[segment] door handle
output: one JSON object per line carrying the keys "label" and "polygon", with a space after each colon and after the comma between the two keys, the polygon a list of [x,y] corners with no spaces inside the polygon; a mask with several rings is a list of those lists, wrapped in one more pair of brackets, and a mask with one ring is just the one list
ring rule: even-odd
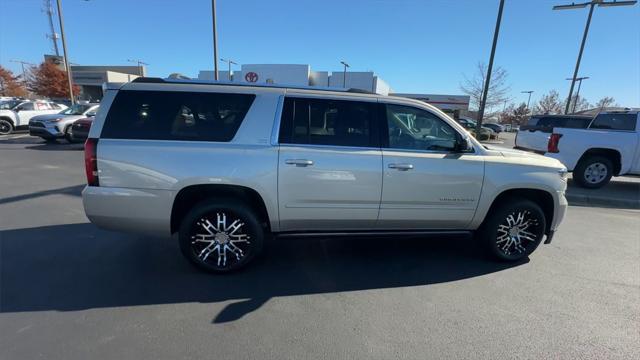
{"label": "door handle", "polygon": [[286,164],[291,165],[295,165],[298,167],[302,167],[311,166],[313,165],[313,161],[312,160],[302,159],[286,159],[285,162]]}
{"label": "door handle", "polygon": [[413,169],[414,167],[412,164],[402,163],[397,164],[393,163],[392,163],[387,166],[391,169],[396,169],[400,171],[405,171]]}

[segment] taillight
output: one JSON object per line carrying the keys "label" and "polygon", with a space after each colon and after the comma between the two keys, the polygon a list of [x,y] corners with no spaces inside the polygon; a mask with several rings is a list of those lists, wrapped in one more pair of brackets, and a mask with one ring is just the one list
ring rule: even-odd
{"label": "taillight", "polygon": [[97,162],[97,151],[98,139],[94,138],[88,138],[85,143],[84,147],[85,169],[88,186],[99,186],[99,182]]}
{"label": "taillight", "polygon": [[552,133],[549,138],[547,150],[547,152],[552,153],[558,153],[559,151],[558,147],[560,138],[562,137],[562,134]]}

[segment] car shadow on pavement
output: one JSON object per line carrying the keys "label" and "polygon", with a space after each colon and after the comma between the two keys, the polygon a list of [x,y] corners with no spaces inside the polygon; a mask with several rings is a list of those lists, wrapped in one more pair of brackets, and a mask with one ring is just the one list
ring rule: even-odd
{"label": "car shadow on pavement", "polygon": [[63,142],[49,143],[45,142],[43,143],[30,146],[26,146],[25,149],[33,150],[48,151],[59,151],[80,150],[84,150],[84,143],[69,143]]}
{"label": "car shadow on pavement", "polygon": [[276,239],[267,244],[264,254],[245,270],[227,275],[213,275],[197,271],[181,256],[175,239],[160,239],[127,235],[103,231],[88,223],[7,230],[0,233],[0,312],[59,311],[72,311],[96,308],[193,302],[210,303],[235,300],[213,317],[213,324],[234,321],[255,310],[274,297],[418,286],[454,281],[484,275],[527,263],[529,259],[513,264],[491,262],[479,254],[478,248],[470,238],[396,239]]}
{"label": "car shadow on pavement", "polygon": [[24,200],[59,194],[73,196],[81,196],[81,193],[85,186],[86,185],[75,185],[75,186],[39,191],[31,193],[18,195],[4,198],[0,198],[0,205],[3,204],[21,201]]}

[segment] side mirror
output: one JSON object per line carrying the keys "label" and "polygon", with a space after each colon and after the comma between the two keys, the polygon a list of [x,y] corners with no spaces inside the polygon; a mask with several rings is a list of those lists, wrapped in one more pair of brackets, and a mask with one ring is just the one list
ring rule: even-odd
{"label": "side mirror", "polygon": [[90,112],[85,115],[88,117],[95,117],[96,115],[96,113],[94,112]]}
{"label": "side mirror", "polygon": [[13,109],[15,112],[19,112],[23,109],[21,107],[17,107]]}
{"label": "side mirror", "polygon": [[464,137],[459,137],[457,141],[456,147],[456,151],[462,153],[467,152],[471,152],[473,151],[473,147],[471,143],[468,138]]}

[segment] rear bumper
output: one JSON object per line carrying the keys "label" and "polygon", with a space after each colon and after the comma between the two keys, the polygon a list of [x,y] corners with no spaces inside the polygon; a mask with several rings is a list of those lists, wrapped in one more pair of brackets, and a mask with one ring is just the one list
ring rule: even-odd
{"label": "rear bumper", "polygon": [[105,229],[135,233],[153,236],[170,237],[170,221],[172,205],[174,195],[172,191],[166,190],[133,189],[123,188],[86,186],[82,193],[83,203],[86,216],[94,224]]}

